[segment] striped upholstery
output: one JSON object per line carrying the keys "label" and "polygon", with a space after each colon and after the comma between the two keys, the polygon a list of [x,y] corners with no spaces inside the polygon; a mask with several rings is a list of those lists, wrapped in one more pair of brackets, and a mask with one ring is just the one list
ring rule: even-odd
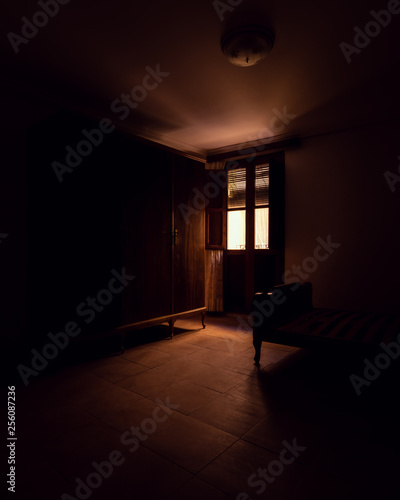
{"label": "striped upholstery", "polygon": [[315,308],[291,321],[274,328],[277,333],[281,332],[294,335],[296,334],[313,337],[331,339],[336,339],[344,341],[378,344],[383,343],[387,344],[391,341],[396,341],[397,337],[400,332],[400,315],[356,313],[323,308]]}

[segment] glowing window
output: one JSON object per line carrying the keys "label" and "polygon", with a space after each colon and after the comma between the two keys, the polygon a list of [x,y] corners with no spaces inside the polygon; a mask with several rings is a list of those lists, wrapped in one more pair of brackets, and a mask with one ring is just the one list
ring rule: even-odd
{"label": "glowing window", "polygon": [[267,249],[269,246],[269,164],[263,164],[261,165],[256,165],[255,172],[255,203],[254,218],[255,224],[254,239],[255,249]]}
{"label": "glowing window", "polygon": [[255,249],[267,249],[269,246],[269,240],[268,236],[269,232],[269,208],[255,208]]}
{"label": "glowing window", "polygon": [[[231,169],[227,173],[227,250],[245,250],[247,237],[254,241],[254,249],[269,249],[269,163],[248,166],[249,171],[247,173],[246,168]],[[246,227],[246,219],[251,221],[250,227]],[[246,182],[249,182],[251,189],[247,189]],[[250,219],[246,217],[248,212]]]}
{"label": "glowing window", "polygon": [[228,249],[232,250],[241,250],[246,248],[246,210],[237,210],[235,211],[228,211],[227,226],[228,224],[228,240],[227,245]]}
{"label": "glowing window", "polygon": [[244,168],[237,169],[228,171],[228,179],[227,188],[228,186],[227,213],[227,248],[230,250],[242,250],[246,248],[246,169]]}

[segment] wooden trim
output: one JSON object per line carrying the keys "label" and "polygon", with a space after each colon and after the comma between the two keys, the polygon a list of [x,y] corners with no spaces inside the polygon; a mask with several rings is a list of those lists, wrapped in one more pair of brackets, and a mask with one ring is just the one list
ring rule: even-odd
{"label": "wooden trim", "polygon": [[[216,150],[207,154],[206,161],[211,163],[217,161],[227,160],[244,159],[253,157],[257,157],[296,148],[300,146],[300,138],[292,138],[274,142],[265,142],[264,144],[259,141],[248,142],[237,145],[226,147],[228,148],[221,148],[221,151]],[[252,151],[247,154],[240,154],[239,151],[252,149]],[[253,143],[258,148],[263,150],[258,151],[252,147]]]}
{"label": "wooden trim", "polygon": [[[206,207],[205,214],[205,250],[224,250],[226,246],[226,216],[224,208],[213,208],[207,209]],[[222,219],[221,238],[221,244],[210,244],[210,222],[209,218],[211,213],[221,214]]]}
{"label": "wooden trim", "polygon": [[246,169],[246,247],[245,251],[246,267],[247,272],[245,274],[245,310],[250,312],[252,298],[254,294],[255,272],[255,259],[254,255],[255,245],[255,171],[255,165],[249,165]]}

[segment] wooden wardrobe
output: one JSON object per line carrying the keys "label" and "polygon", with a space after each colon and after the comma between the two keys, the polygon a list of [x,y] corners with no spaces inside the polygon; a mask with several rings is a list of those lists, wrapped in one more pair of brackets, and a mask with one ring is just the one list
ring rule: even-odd
{"label": "wooden wardrobe", "polygon": [[[64,111],[47,118],[30,129],[27,139],[27,196],[28,202],[27,229],[28,239],[26,331],[34,346],[45,340],[48,332],[60,331],[68,321],[76,321],[82,331],[79,337],[94,337],[109,332],[124,332],[164,321],[169,322],[171,329],[178,316],[197,313],[200,321],[205,310],[204,283],[204,208],[196,196],[204,187],[204,164],[179,154],[133,138],[116,130],[105,136],[102,142],[71,172],[65,174],[61,183],[51,166],[54,161],[65,162],[66,146],[75,147],[82,138],[82,129],[91,130],[99,123]],[[134,277],[90,323],[77,314],[78,305],[108,286],[113,270],[122,271]]]}

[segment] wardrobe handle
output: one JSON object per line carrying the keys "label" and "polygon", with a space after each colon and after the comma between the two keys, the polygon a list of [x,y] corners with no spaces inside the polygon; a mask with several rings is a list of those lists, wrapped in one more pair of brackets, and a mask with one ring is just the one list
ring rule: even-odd
{"label": "wardrobe handle", "polygon": [[173,241],[173,245],[175,245],[177,243],[178,237],[178,230],[179,229],[175,228],[172,234]]}

